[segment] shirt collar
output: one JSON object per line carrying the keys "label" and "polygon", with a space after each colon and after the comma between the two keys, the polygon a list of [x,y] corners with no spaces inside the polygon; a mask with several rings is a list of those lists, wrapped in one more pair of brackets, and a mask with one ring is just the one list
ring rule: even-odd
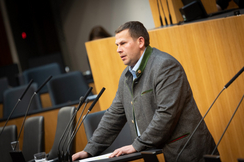
{"label": "shirt collar", "polygon": [[129,70],[133,76],[133,79],[138,78],[136,76],[136,72],[140,65],[145,52],[147,47],[146,47],[142,55],[135,65],[134,67],[129,66]]}

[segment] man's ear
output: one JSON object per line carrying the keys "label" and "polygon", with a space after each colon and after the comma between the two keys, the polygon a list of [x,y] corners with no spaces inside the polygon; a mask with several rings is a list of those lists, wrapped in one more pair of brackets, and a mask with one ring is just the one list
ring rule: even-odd
{"label": "man's ear", "polygon": [[145,39],[141,36],[138,38],[139,47],[142,48],[144,47],[145,43]]}

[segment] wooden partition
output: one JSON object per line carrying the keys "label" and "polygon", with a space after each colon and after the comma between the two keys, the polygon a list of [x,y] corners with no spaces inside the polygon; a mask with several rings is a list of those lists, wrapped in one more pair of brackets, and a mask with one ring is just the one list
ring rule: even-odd
{"label": "wooden partition", "polygon": [[[185,70],[192,88],[194,97],[202,115],[204,115],[211,104],[225,85],[244,65],[244,16],[231,17],[201,22],[184,25],[158,29],[149,31],[151,46],[155,47],[172,55],[180,61]],[[119,78],[125,66],[116,52],[115,37],[87,42],[86,47],[92,71],[96,89],[106,88],[106,91],[99,101],[101,110],[107,109],[110,105],[115,95],[118,85]],[[225,89],[208,114],[205,119],[208,127],[217,143],[244,92],[244,74],[242,74],[226,89]],[[244,157],[244,119],[242,115],[244,114],[244,103],[242,103],[239,108],[220,144],[218,148],[223,162],[236,161],[237,158]]]}
{"label": "wooden partition", "polygon": [[[154,22],[156,28],[161,26],[159,17],[159,13],[158,8],[157,1],[159,2],[159,6],[161,15],[163,22],[164,27],[166,25],[165,20],[165,16],[169,25],[170,23],[169,15],[171,15],[173,24],[176,24],[183,20],[182,16],[179,10],[181,8],[184,6],[182,2],[182,0],[149,0],[150,5]],[[202,3],[207,13],[208,14],[212,13],[217,12],[216,1],[214,0],[201,0]],[[231,0],[227,9],[236,8],[238,8],[238,6],[232,1]],[[165,15],[163,14],[164,12],[165,14]],[[163,6],[163,11],[162,9]],[[168,6],[167,4],[168,2]],[[161,5],[162,3],[162,7]]]}

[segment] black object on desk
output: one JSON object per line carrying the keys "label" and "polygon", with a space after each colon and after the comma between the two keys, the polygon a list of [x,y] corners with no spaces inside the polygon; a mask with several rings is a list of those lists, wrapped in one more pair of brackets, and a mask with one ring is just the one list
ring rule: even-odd
{"label": "black object on desk", "polygon": [[10,151],[10,154],[13,162],[26,162],[24,157],[22,151]]}

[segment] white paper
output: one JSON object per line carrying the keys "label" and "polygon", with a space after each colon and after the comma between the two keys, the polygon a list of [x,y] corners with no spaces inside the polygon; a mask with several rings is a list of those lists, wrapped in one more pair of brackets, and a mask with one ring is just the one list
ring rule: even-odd
{"label": "white paper", "polygon": [[100,160],[109,158],[109,156],[113,153],[109,153],[102,155],[88,158],[80,160],[78,161],[81,162],[87,162],[96,160]]}

